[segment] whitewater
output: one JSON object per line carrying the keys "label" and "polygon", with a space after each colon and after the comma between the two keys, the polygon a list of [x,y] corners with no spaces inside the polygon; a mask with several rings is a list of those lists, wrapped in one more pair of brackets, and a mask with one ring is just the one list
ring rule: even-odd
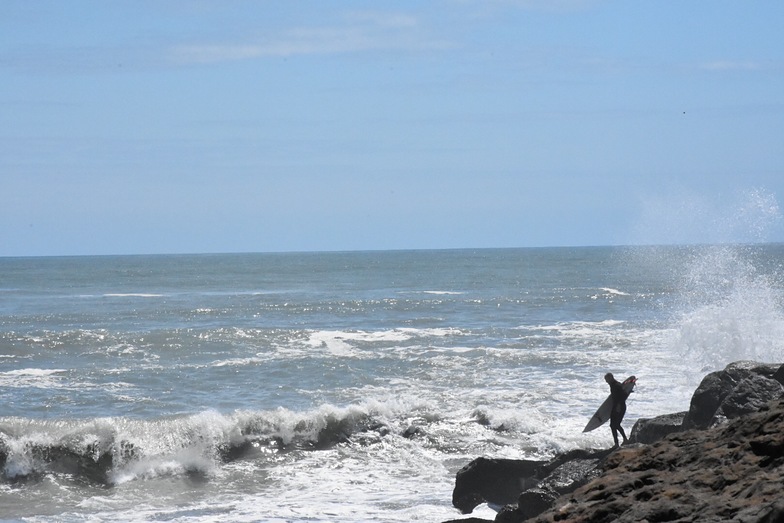
{"label": "whitewater", "polygon": [[[784,244],[752,244],[679,247],[602,247],[317,253],[0,258],[0,519],[24,521],[386,521],[441,521],[459,516],[450,503],[455,473],[476,456],[542,459],[573,448],[606,448],[613,445],[609,427],[582,434],[583,426],[608,393],[603,374],[639,377],[623,423],[628,433],[636,419],[688,409],[690,394],[705,374],[741,359],[784,363]],[[492,518],[494,513],[483,505],[476,515]]]}

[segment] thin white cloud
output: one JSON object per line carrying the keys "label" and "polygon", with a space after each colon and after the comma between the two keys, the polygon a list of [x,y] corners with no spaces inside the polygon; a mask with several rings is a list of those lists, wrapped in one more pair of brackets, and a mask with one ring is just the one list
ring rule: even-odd
{"label": "thin white cloud", "polygon": [[556,12],[568,12],[581,11],[592,8],[599,3],[598,0],[495,0],[499,3],[528,10]]}
{"label": "thin white cloud", "polygon": [[365,11],[348,13],[346,17],[348,21],[358,23],[372,24],[380,27],[401,28],[413,28],[420,25],[418,18],[412,15],[401,13],[388,13]]}
{"label": "thin white cloud", "polygon": [[556,14],[580,12],[592,9],[606,0],[454,0],[461,4],[471,4],[484,9],[508,8]]}
{"label": "thin white cloud", "polygon": [[725,71],[758,71],[770,68],[770,64],[764,64],[759,62],[747,61],[735,61],[717,60],[719,61],[706,62],[699,65],[700,69],[711,71],[716,71],[720,72]]}
{"label": "thin white cloud", "polygon": [[448,42],[431,39],[421,30],[418,18],[409,15],[368,12],[356,12],[346,15],[346,25],[329,27],[303,27],[286,30],[272,36],[241,42],[177,45],[170,50],[170,58],[174,63],[187,64],[199,63],[203,64],[268,57],[286,57],[299,55],[352,53],[374,50],[436,50],[452,47]]}

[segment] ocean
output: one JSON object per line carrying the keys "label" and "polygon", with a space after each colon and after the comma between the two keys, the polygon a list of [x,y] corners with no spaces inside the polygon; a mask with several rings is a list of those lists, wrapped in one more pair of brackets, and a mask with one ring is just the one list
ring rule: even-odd
{"label": "ocean", "polygon": [[[612,447],[608,426],[583,434],[582,428],[608,393],[604,373],[639,378],[623,424],[628,434],[636,419],[688,409],[691,393],[705,374],[740,359],[784,363],[784,244],[676,247],[603,247],[263,254],[0,258],[0,519],[19,521],[182,521],[438,522],[460,516],[450,504],[455,472],[477,456],[542,459],[567,449]],[[480,506],[475,515],[493,518],[491,508]]]}

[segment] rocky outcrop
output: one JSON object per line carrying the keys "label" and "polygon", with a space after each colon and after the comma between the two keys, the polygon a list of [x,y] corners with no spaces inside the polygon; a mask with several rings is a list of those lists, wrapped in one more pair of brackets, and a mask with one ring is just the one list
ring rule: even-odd
{"label": "rocky outcrop", "polygon": [[601,476],[556,501],[553,509],[531,520],[536,523],[568,522],[589,522],[593,523],[659,521],[707,522],[730,521],[741,523],[784,521],[784,499],[781,494],[784,483],[784,400],[778,399],[762,407],[759,411],[736,419],[719,427],[707,430],[693,430],[671,435],[654,444],[620,449],[603,461]]}
{"label": "rocky outcrop", "polygon": [[[503,523],[535,522],[688,521],[784,522],[784,502],[778,501],[784,481],[784,365],[770,365],[739,361],[705,377],[693,396],[689,411],[640,420],[635,424],[630,437],[632,445],[613,452],[578,451],[562,455],[532,468],[532,473],[524,478],[519,474],[503,485],[505,474],[496,474],[494,461],[482,457],[482,475],[476,477],[470,488],[462,484],[462,497],[476,503],[459,506],[465,514],[482,502],[492,499],[495,492],[504,492],[497,500],[511,498],[510,491],[520,485],[521,490],[516,500],[500,511],[495,521]],[[505,470],[514,470],[513,460],[503,460]]]}
{"label": "rocky outcrop", "polygon": [[610,450],[592,451],[578,449],[555,457],[548,461],[477,458],[457,472],[455,487],[453,494],[453,505],[464,513],[471,513],[475,507],[482,503],[498,506],[510,505],[500,512],[498,521],[514,521],[535,516],[549,508],[558,497],[573,490],[600,475],[599,464],[611,451]]}
{"label": "rocky outcrop", "polygon": [[530,460],[495,459],[481,457],[475,459],[457,472],[455,487],[453,491],[452,504],[464,514],[471,513],[475,507],[483,503],[500,506],[516,502],[520,492],[537,484],[536,476],[539,467],[546,462]]}
{"label": "rocky outcrop", "polygon": [[556,499],[562,495],[573,491],[601,474],[600,463],[611,453],[612,449],[597,451],[575,450],[556,457],[542,466],[537,472],[537,481],[535,486],[521,492],[517,500],[517,504],[504,507],[499,513],[496,521],[511,523],[528,519],[537,515],[552,507]]}
{"label": "rocky outcrop", "polygon": [[707,428],[728,419],[733,419],[744,414],[755,411],[763,404],[782,395],[782,384],[784,384],[784,365],[771,365],[745,361],[730,364],[723,370],[710,373],[704,378],[692,396],[689,410],[683,421],[683,429]]}

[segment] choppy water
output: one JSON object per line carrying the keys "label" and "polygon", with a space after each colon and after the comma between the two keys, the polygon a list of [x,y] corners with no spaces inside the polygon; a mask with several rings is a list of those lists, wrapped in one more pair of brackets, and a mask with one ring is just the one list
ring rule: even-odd
{"label": "choppy water", "polygon": [[739,359],[784,362],[784,245],[755,246],[519,249],[389,252],[0,259],[0,518],[36,521],[439,521],[457,516],[450,503],[455,471],[476,456],[543,457],[564,449],[611,446],[609,428],[583,434],[582,427],[607,394],[604,372],[639,376],[638,389],[629,402],[625,426],[639,418],[686,409],[694,387],[705,373]]}

